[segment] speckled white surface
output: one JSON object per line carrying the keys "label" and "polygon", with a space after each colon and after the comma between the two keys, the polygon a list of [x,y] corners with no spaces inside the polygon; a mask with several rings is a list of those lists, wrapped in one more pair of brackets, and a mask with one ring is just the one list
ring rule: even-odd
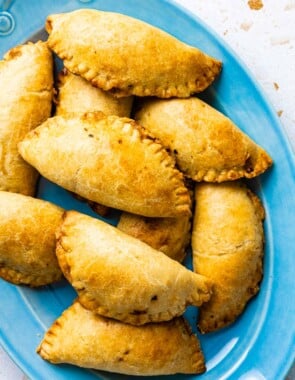
{"label": "speckled white surface", "polygon": [[260,10],[252,10],[248,4],[248,0],[197,0],[179,0],[176,1],[206,22],[218,34],[227,42],[248,67],[262,87],[265,93],[280,117],[283,127],[287,133],[294,150],[295,148],[295,110],[294,103],[295,79],[295,0],[262,0],[263,6]]}
{"label": "speckled white surface", "polygon": [[[294,105],[295,81],[295,0],[261,0],[264,6],[259,10],[254,10],[249,7],[248,0],[174,0],[201,18],[218,34],[222,37],[241,58],[251,71],[263,89],[281,119],[282,125],[286,132],[295,151],[295,109]],[[13,363],[0,347],[0,380],[23,380],[27,378]],[[288,376],[289,380],[295,380],[295,369]]]}

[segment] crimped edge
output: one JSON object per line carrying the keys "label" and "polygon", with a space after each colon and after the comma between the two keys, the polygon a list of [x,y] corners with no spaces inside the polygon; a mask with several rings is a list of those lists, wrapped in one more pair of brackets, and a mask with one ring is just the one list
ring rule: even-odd
{"label": "crimped edge", "polygon": [[192,332],[192,328],[191,327],[185,318],[181,317],[177,320],[178,328],[182,330],[183,326],[189,336],[191,344],[191,347],[193,347],[192,364],[193,370],[197,373],[203,373],[206,371],[206,367],[204,355],[201,346],[200,342],[197,336]]}
{"label": "crimped edge", "polygon": [[141,125],[131,118],[114,116],[107,116],[98,110],[93,112],[87,112],[82,115],[81,119],[99,121],[104,118],[111,121],[119,120],[118,125],[122,131],[126,123],[130,127],[128,131],[124,130],[125,134],[134,137],[135,132],[138,132],[137,136],[138,140],[146,146],[154,156],[157,155],[159,159],[159,165],[170,171],[169,179],[174,187],[175,188],[170,190],[174,192],[174,203],[176,212],[169,213],[169,217],[178,216],[184,214],[191,215],[191,200],[189,192],[184,183],[184,176],[175,166],[175,160],[169,154],[160,141],[151,134]]}
{"label": "crimped edge", "polygon": [[42,341],[41,341],[36,350],[36,351],[42,358],[55,364],[61,362],[58,360],[54,359],[51,355],[51,350],[54,344],[54,340],[58,335],[58,330],[62,329],[64,320],[66,319],[68,314],[71,313],[76,313],[76,308],[75,303],[76,305],[77,301],[74,301],[74,303],[68,309],[64,310],[62,314],[54,321],[50,328],[46,331]]}
{"label": "crimped edge", "polygon": [[153,314],[148,313],[148,309],[135,311],[134,313],[117,313],[99,304],[95,298],[91,296],[87,290],[83,289],[77,289],[79,302],[87,309],[95,313],[127,323],[134,325],[141,325],[152,322],[161,322],[168,321],[183,314],[188,305],[200,306],[204,303],[209,301],[211,297],[213,284],[207,277],[193,273],[195,281],[192,281],[192,286],[196,285],[193,293],[181,304],[176,305],[167,310]]}
{"label": "crimped edge", "polygon": [[248,171],[246,167],[238,168],[224,169],[220,171],[216,170],[217,169],[212,168],[208,170],[200,170],[192,176],[192,179],[197,182],[203,182],[201,181],[210,182],[219,182],[234,181],[243,177],[248,179],[256,177],[261,174],[265,172],[273,163],[271,158],[266,152],[262,151],[257,160],[253,170]]}

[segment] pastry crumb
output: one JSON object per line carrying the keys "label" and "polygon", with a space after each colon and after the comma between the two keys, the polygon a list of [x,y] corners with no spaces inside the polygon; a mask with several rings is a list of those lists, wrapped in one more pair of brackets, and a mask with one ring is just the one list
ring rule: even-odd
{"label": "pastry crumb", "polygon": [[252,22],[248,23],[247,22],[243,22],[240,26],[240,28],[244,30],[244,31],[248,31],[251,27],[253,23]]}
{"label": "pastry crumb", "polygon": [[249,4],[250,9],[255,10],[260,10],[264,5],[262,1],[260,0],[249,0],[248,2],[248,6]]}
{"label": "pastry crumb", "polygon": [[279,110],[278,112],[277,110],[277,114],[280,118],[283,113],[283,110]]}
{"label": "pastry crumb", "polygon": [[290,3],[286,5],[284,9],[285,11],[289,11],[290,10],[295,9],[295,3]]}

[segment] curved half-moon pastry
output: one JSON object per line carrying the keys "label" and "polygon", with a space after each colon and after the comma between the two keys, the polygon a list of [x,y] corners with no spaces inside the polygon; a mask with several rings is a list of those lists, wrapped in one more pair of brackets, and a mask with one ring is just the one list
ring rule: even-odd
{"label": "curved half-moon pastry", "polygon": [[61,115],[70,112],[80,112],[82,113],[94,111],[100,111],[107,115],[114,115],[122,117],[129,117],[130,115],[133,99],[133,97],[115,98],[112,94],[93,86],[83,78],[68,71],[65,69],[59,74],[58,89],[58,95],[56,103],[56,115]]}
{"label": "curved half-moon pastry", "polygon": [[264,210],[257,196],[238,182],[219,184],[200,184],[196,185],[195,193],[196,205],[192,236],[193,262],[194,271],[211,279],[213,283],[213,293],[209,302],[201,306],[199,316],[198,325],[201,331],[205,333],[219,329],[230,324],[241,314],[249,300],[258,292],[262,274],[263,245],[264,239],[263,228]]}
{"label": "curved half-moon pastry", "polygon": [[0,191],[0,277],[15,284],[24,284],[32,286],[39,286],[51,283],[61,279],[62,275],[55,253],[56,240],[55,236],[55,232],[62,220],[63,209],[45,201],[20,194]]}
{"label": "curved half-moon pastry", "polygon": [[174,99],[164,100],[156,99],[143,101],[141,108],[135,115],[135,119],[161,141],[165,147],[169,149],[174,156],[178,166],[185,175],[196,181],[219,182],[238,179],[242,177],[251,178],[263,173],[273,162],[268,154],[245,134],[226,116],[196,97],[186,99]]}
{"label": "curved half-moon pastry", "polygon": [[141,326],[133,326],[99,316],[84,308],[76,301],[57,319],[46,333],[36,352],[43,358],[53,363],[68,363],[83,367],[130,375],[140,375],[144,376],[182,373],[191,374],[197,374],[205,371],[204,357],[202,353],[198,339],[191,331],[189,326],[183,318],[177,318],[171,321]]}
{"label": "curved half-moon pastry", "polygon": [[53,66],[51,53],[45,42],[38,42],[34,44],[30,43],[15,47],[6,53],[4,60],[0,61],[0,137],[0,190],[22,193],[26,195],[34,195],[35,191],[35,186],[38,174],[29,164],[22,159],[18,152],[17,145],[28,132],[39,125],[50,116],[53,92]]}
{"label": "curved half-moon pastry", "polygon": [[[45,123],[27,135],[19,145],[19,150],[23,158],[32,165],[45,177],[55,183],[89,200],[111,207],[146,216],[170,217],[190,214],[190,195],[184,184],[183,175],[175,168],[173,160],[160,143],[156,141],[139,125],[130,119],[113,116],[106,116],[101,112],[83,114],[69,114],[48,119]],[[54,156],[54,160],[47,159]]]}
{"label": "curved half-moon pastry", "polygon": [[182,262],[185,257],[186,251],[190,241],[191,217],[188,215],[171,218],[150,218],[124,212],[123,212],[120,217],[117,227],[122,231],[144,242],[153,248],[164,253],[171,258],[180,262]]}
{"label": "curved half-moon pastry", "polygon": [[132,95],[143,96],[174,97],[187,97],[208,87],[219,73],[221,68],[221,62],[205,54],[196,48],[185,44],[163,31],[141,21],[122,14],[86,9],[81,9],[73,12],[51,15],[47,18],[46,29],[49,34],[48,43],[51,49],[63,60],[65,67],[75,74],[79,74],[96,86],[113,92],[117,97]]}
{"label": "curved half-moon pastry", "polygon": [[146,244],[101,221],[74,211],[65,212],[64,221],[57,233],[57,245],[56,252],[60,266],[65,276],[78,293],[80,303],[86,308],[98,314],[120,320],[135,325],[169,320],[182,314],[188,305],[199,306],[210,298],[211,282],[205,277],[194,273],[161,252],[155,250]]}

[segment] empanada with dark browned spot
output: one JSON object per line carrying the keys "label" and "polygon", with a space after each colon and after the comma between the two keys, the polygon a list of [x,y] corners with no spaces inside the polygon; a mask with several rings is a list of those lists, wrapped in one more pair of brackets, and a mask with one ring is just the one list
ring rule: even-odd
{"label": "empanada with dark browned spot", "polygon": [[258,145],[244,133],[226,116],[201,100],[195,97],[185,99],[170,99],[164,100],[160,99],[146,100],[141,103],[141,109],[135,114],[135,119],[160,140],[175,158],[178,166],[185,175],[196,181],[219,182],[237,179],[243,177],[252,178],[262,173],[272,164],[272,160],[265,150]]}
{"label": "empanada with dark browned spot", "polygon": [[124,233],[115,227],[96,219],[73,211],[65,213],[64,220],[56,235],[58,240],[56,252],[60,266],[65,276],[78,293],[80,303],[85,307],[95,313],[136,325],[140,325],[150,322],[166,321],[182,314],[188,305],[200,306],[204,302],[209,300],[211,292],[211,282],[205,277],[194,273],[161,252],[155,250],[143,242]]}

